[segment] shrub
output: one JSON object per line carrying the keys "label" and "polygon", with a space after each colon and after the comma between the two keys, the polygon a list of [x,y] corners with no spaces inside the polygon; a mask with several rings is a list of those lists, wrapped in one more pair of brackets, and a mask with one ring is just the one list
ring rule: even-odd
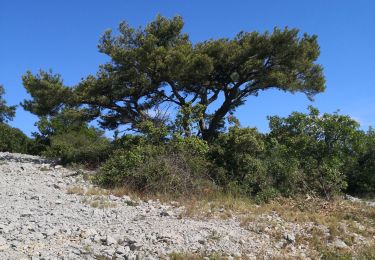
{"label": "shrub", "polygon": [[[270,133],[266,135],[261,134],[252,128],[239,128],[238,125],[230,128],[228,133],[222,133],[210,148],[210,157],[214,164],[211,175],[215,182],[229,191],[235,191],[256,197],[258,201],[267,200],[279,194],[286,196],[291,196],[301,193],[310,193],[330,198],[344,190],[347,186],[347,170],[352,168],[356,161],[358,141],[358,123],[348,117],[336,113],[320,115],[317,109],[310,107],[310,113],[306,114],[300,113],[293,113],[285,118],[275,116],[270,118]],[[367,157],[363,155],[363,160],[367,162],[365,169],[372,170],[371,149],[367,149]],[[368,173],[356,174],[359,181],[362,177],[367,181]],[[365,165],[363,161],[360,165]]]}
{"label": "shrub", "polygon": [[307,192],[304,188],[303,176],[303,172],[300,166],[300,161],[296,157],[290,156],[289,148],[285,145],[281,144],[273,138],[269,138],[266,142],[266,150],[265,154],[263,158],[265,166],[267,169],[267,174],[270,176],[271,182],[270,186],[278,190],[279,193],[285,196],[292,196],[297,193]]}
{"label": "shrub", "polygon": [[372,129],[370,129],[367,134],[362,132],[358,134],[358,146],[356,150],[357,152],[356,160],[352,167],[348,167],[347,175],[348,183],[348,192],[353,194],[365,196],[375,196],[375,131]]}
{"label": "shrub", "polygon": [[262,135],[253,128],[240,128],[236,126],[230,128],[228,133],[224,133],[220,135],[215,143],[211,146],[210,157],[214,164],[211,174],[216,183],[223,187],[229,192],[240,193],[244,193],[248,195],[255,195],[259,192],[269,187],[270,181],[263,160],[263,155],[265,151],[265,144]]}
{"label": "shrub", "polygon": [[0,123],[0,152],[28,153],[28,148],[31,142],[29,138],[20,130],[16,128],[14,128],[4,123]]}
{"label": "shrub", "polygon": [[58,133],[50,137],[50,145],[43,154],[50,158],[60,159],[62,164],[77,163],[82,163],[91,166],[95,166],[107,159],[110,151],[110,143],[108,139],[103,136],[103,131],[100,131],[92,127],[82,127],[81,129],[68,131],[63,133]]}
{"label": "shrub", "polygon": [[310,114],[305,114],[296,112],[285,118],[275,117],[270,117],[270,127],[271,131],[269,137],[274,138],[277,142],[285,147],[286,153],[285,163],[290,164],[288,161],[295,161],[299,169],[298,174],[288,179],[293,179],[297,176],[297,182],[291,182],[297,185],[295,190],[314,193],[330,198],[334,195],[339,193],[346,188],[347,184],[345,173],[351,160],[355,146],[355,140],[359,125],[349,117],[337,114],[338,113],[320,115],[317,109],[310,107]]}
{"label": "shrub", "polygon": [[208,163],[203,153],[206,149],[202,149],[205,145],[202,141],[196,138],[191,139],[187,138],[185,139],[174,139],[170,143],[157,145],[149,144],[133,145],[131,149],[120,149],[115,151],[109,160],[104,163],[96,177],[96,182],[102,185],[109,186],[120,186],[124,185],[131,189],[143,192],[169,194],[198,194],[203,191],[205,187],[212,186],[207,178]]}
{"label": "shrub", "polygon": [[68,164],[73,163],[86,164],[86,166],[96,166],[107,159],[110,152],[111,146],[109,139],[104,137],[104,132],[94,127],[89,127],[85,119],[85,111],[72,108],[65,108],[63,111],[56,112],[54,116],[42,117],[40,119],[36,124],[39,131],[33,134],[34,138],[34,142],[33,149],[35,153],[39,153],[53,159],[60,160],[62,164]]}

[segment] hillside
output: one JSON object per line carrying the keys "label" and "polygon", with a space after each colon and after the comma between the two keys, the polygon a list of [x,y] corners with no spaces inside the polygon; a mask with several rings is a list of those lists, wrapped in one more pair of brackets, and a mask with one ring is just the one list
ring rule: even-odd
{"label": "hillside", "polygon": [[[262,207],[254,205],[252,215],[240,214],[233,211],[225,217],[219,214],[227,212],[225,206],[209,217],[186,215],[186,207],[177,202],[163,204],[155,200],[141,200],[124,195],[120,196],[111,195],[107,192],[94,187],[84,178],[85,174],[67,169],[44,160],[39,157],[19,154],[0,153],[0,259],[137,259],[155,259],[164,258],[181,259],[204,256],[244,259],[267,258],[319,258],[309,239],[317,232],[328,237],[333,235],[331,227],[307,221],[303,224],[296,221],[289,221],[273,210],[268,212]],[[341,226],[349,236],[353,238],[351,244],[341,238],[327,239],[327,247],[334,251],[340,250],[351,251],[370,242],[373,229],[360,233],[365,227],[358,222],[358,233],[354,233],[344,221]],[[370,213],[371,207],[361,206]]]}

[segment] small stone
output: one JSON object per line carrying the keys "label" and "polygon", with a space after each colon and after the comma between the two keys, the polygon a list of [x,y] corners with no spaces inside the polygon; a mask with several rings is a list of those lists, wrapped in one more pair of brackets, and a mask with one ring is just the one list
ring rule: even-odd
{"label": "small stone", "polygon": [[166,217],[164,216],[170,216],[170,214],[165,210],[163,210],[160,214],[160,216]]}
{"label": "small stone", "polygon": [[29,217],[33,214],[30,212],[25,212],[20,215],[22,217]]}
{"label": "small stone", "polygon": [[117,248],[116,253],[117,254],[123,255],[127,254],[130,250],[131,249],[127,246],[125,247],[121,247]]}
{"label": "small stone", "polygon": [[333,243],[333,245],[337,248],[344,249],[348,247],[345,242],[339,239],[335,239]]}
{"label": "small stone", "polygon": [[119,197],[113,195],[109,195],[109,200],[114,201],[120,200],[119,199]]}
{"label": "small stone", "polygon": [[98,234],[96,230],[91,228],[90,228],[86,230],[82,232],[81,231],[81,236],[84,237],[89,237],[94,236]]}
{"label": "small stone", "polygon": [[110,245],[118,244],[117,243],[116,239],[112,237],[107,235],[106,238],[105,242],[107,243],[105,244],[109,246]]}
{"label": "small stone", "polygon": [[60,169],[64,167],[61,165],[56,165],[55,164],[54,169]]}
{"label": "small stone", "polygon": [[7,244],[7,241],[4,237],[0,236],[0,246],[3,246]]}
{"label": "small stone", "polygon": [[[102,241],[102,237],[98,234],[97,234],[92,237],[92,241],[98,243]],[[104,241],[105,243],[105,240]]]}
{"label": "small stone", "polygon": [[58,184],[53,184],[53,187],[56,189],[61,189],[61,186],[57,185]]}
{"label": "small stone", "polygon": [[139,250],[142,246],[140,243],[136,242],[137,243],[134,243],[130,245],[129,246],[130,250],[133,251]]}
{"label": "small stone", "polygon": [[131,198],[129,196],[125,195],[121,197],[123,198],[122,199],[125,201],[131,201]]}
{"label": "small stone", "polygon": [[203,245],[206,244],[206,241],[202,239],[199,239],[198,242]]}
{"label": "small stone", "polygon": [[56,234],[58,232],[54,229],[49,229],[45,232],[43,232],[43,235],[48,236],[46,237],[51,236],[52,236]]}
{"label": "small stone", "polygon": [[285,232],[284,237],[288,242],[293,243],[295,242],[295,235],[291,233],[286,233]]}

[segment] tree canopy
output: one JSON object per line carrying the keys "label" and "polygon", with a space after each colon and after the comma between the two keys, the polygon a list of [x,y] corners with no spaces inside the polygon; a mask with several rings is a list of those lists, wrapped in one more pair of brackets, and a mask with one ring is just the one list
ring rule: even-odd
{"label": "tree canopy", "polygon": [[178,16],[170,19],[160,16],[143,28],[133,28],[125,22],[120,23],[117,35],[108,30],[102,35],[98,47],[100,52],[110,56],[110,61],[100,66],[96,75],[89,75],[76,85],[71,87],[65,86],[59,75],[43,71],[35,75],[28,71],[23,77],[23,84],[33,99],[22,102],[25,109],[40,116],[54,115],[66,107],[73,107],[83,111],[89,121],[98,118],[101,126],[107,129],[115,129],[122,125],[128,125],[135,130],[144,120],[159,123],[165,119],[160,114],[154,112],[162,105],[167,104],[179,110],[177,117],[182,134],[188,136],[195,134],[208,141],[213,140],[225,125],[225,119],[244,103],[249,96],[256,96],[261,91],[273,88],[293,93],[298,92],[305,93],[310,100],[316,94],[325,91],[325,81],[322,68],[316,61],[319,55],[319,46],[317,42],[317,36],[305,34],[301,35],[297,29],[282,29],[276,28],[271,32],[240,32],[233,38],[212,39],[196,43],[192,43],[187,34],[183,32],[183,19]]}
{"label": "tree canopy", "polygon": [[15,115],[16,106],[8,106],[6,102],[3,98],[3,96],[5,93],[5,91],[2,85],[0,85],[0,123],[5,123],[10,120],[12,120]]}

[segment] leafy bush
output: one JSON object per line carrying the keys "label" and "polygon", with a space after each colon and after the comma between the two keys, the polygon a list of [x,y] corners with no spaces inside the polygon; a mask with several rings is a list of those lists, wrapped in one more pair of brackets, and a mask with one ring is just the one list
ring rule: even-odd
{"label": "leafy bush", "polygon": [[371,196],[375,196],[375,131],[372,129],[370,129],[367,134],[362,132],[358,134],[358,139],[357,144],[358,146],[356,150],[358,154],[355,158],[358,159],[354,162],[353,167],[348,167],[347,175],[348,183],[348,192],[358,195]]}
{"label": "leafy bush", "polygon": [[221,186],[226,188],[226,191],[244,193],[248,195],[256,195],[256,194],[269,186],[270,182],[269,176],[267,174],[267,170],[262,159],[265,151],[264,137],[254,128],[240,128],[236,126],[230,128],[228,133],[221,134],[215,143],[211,146],[210,157],[214,164],[211,174],[216,183]]}
{"label": "leafy bush", "polygon": [[96,128],[88,126],[83,117],[83,111],[72,109],[66,109],[52,117],[41,117],[37,124],[39,132],[33,133],[34,139],[34,143],[33,148],[36,153],[40,153],[50,158],[56,159],[60,160],[63,164],[77,163],[84,164],[88,166],[96,166],[107,159],[110,152],[111,146],[110,141],[104,137],[104,131],[99,130]]}
{"label": "leafy bush", "polygon": [[27,153],[31,141],[30,140],[22,131],[16,128],[14,128],[4,123],[0,123],[0,152],[8,152],[23,153]]}
{"label": "leafy bush", "polygon": [[[266,201],[279,194],[286,196],[291,196],[301,193],[310,193],[330,198],[344,190],[347,186],[347,172],[356,162],[358,139],[358,123],[348,117],[336,113],[320,115],[317,109],[310,107],[310,112],[306,114],[300,113],[293,113],[286,118],[270,117],[270,133],[266,135],[261,134],[252,128],[231,127],[228,133],[221,134],[210,150],[210,157],[214,164],[211,174],[216,183],[230,191],[237,191],[251,196],[255,196],[258,201]],[[367,149],[367,157],[363,154],[363,159],[368,163],[364,169],[372,170],[372,158],[368,159],[371,153],[371,149]],[[363,183],[367,181],[368,173],[363,173],[365,181]],[[361,179],[361,174],[357,174],[358,180]],[[364,172],[357,167],[359,171]],[[360,165],[364,165],[363,161]]]}
{"label": "leafy bush", "polygon": [[306,114],[294,112],[288,118],[270,117],[270,126],[271,130],[269,137],[274,138],[277,142],[285,147],[286,156],[284,161],[288,166],[293,160],[298,165],[299,171],[295,166],[291,172],[293,177],[285,176],[287,179],[292,180],[292,185],[297,185],[294,189],[301,191],[315,193],[329,198],[339,193],[347,187],[346,172],[348,165],[352,163],[352,158],[354,155],[356,136],[358,132],[358,123],[347,116],[340,115],[336,113],[320,115],[317,109],[310,107],[310,113]]}
{"label": "leafy bush", "polygon": [[267,138],[266,145],[266,151],[263,158],[265,166],[267,169],[267,174],[271,180],[270,187],[277,190],[281,194],[285,196],[292,196],[297,193],[307,192],[303,188],[304,184],[303,179],[303,172],[300,166],[300,162],[298,158],[292,157],[290,156],[289,149],[286,145],[281,144],[273,138]]}
{"label": "leafy bush", "polygon": [[204,187],[212,187],[213,185],[208,181],[207,176],[208,163],[204,155],[208,149],[206,144],[198,138],[187,138],[183,139],[177,138],[166,144],[157,145],[144,143],[133,145],[131,149],[120,149],[115,151],[109,160],[104,163],[96,177],[96,182],[106,186],[119,186],[124,185],[132,189],[144,192],[170,194],[189,194],[193,193],[198,194],[204,190]]}
{"label": "leafy bush", "polygon": [[62,164],[75,163],[82,163],[91,166],[95,166],[107,159],[110,149],[110,143],[108,139],[103,136],[103,132],[91,127],[82,127],[81,129],[69,131],[68,132],[55,134],[50,137],[50,145],[43,154],[48,157],[58,159],[60,159]]}

